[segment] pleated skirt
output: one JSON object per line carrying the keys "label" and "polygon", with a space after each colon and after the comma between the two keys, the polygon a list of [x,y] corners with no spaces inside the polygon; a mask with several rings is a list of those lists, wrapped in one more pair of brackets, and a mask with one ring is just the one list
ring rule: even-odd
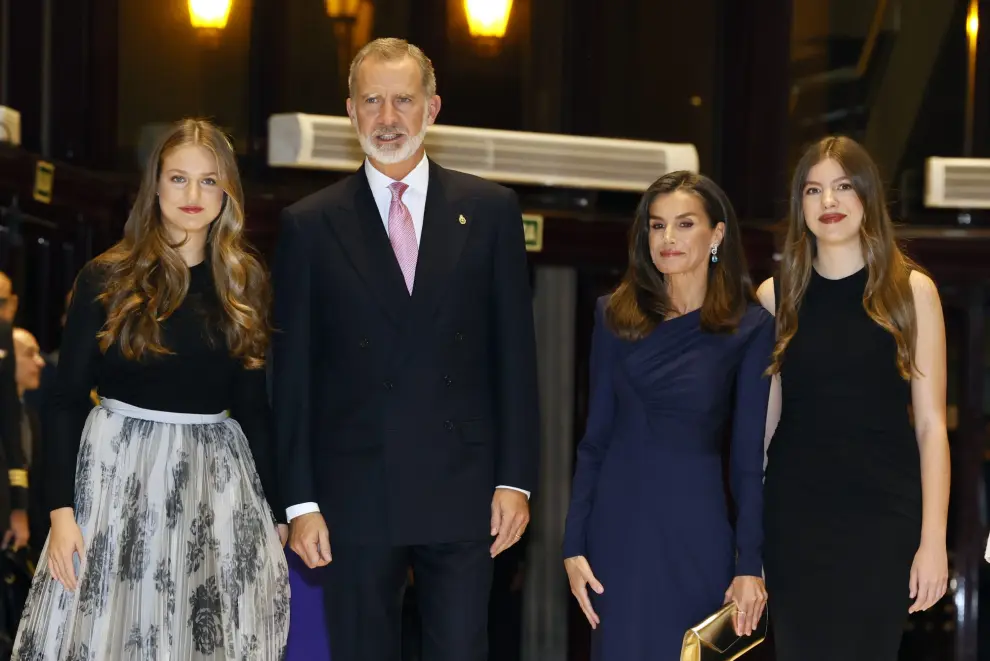
{"label": "pleated skirt", "polygon": [[176,660],[277,661],[284,657],[289,625],[289,577],[285,556],[245,437],[239,425],[224,413],[212,415],[181,414],[141,409],[115,400],[105,400],[88,415],[78,456],[75,483],[75,516],[84,540],[85,554],[77,564],[77,590],[71,593],[50,576],[46,540],[16,636],[12,661],[145,661]]}

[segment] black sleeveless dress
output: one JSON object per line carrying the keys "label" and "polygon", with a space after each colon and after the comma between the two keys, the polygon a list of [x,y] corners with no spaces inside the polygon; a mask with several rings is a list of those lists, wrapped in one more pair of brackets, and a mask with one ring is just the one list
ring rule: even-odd
{"label": "black sleeveless dress", "polygon": [[909,417],[910,385],[897,371],[895,338],[869,317],[861,304],[868,274],[866,268],[846,278],[831,281],[814,272],[799,313],[799,328],[788,347],[781,370],[782,415],[770,445],[765,483],[765,567],[778,661],[896,661],[909,606],[910,569],[920,542],[922,507],[919,450]]}

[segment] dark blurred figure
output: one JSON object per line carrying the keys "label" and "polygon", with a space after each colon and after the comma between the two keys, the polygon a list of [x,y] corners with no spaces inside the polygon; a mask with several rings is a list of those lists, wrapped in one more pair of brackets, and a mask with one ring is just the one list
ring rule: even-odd
{"label": "dark blurred figure", "polygon": [[[28,495],[28,481],[27,464],[21,440],[21,406],[16,384],[13,330],[9,323],[0,316],[0,439],[3,451],[0,462],[0,522],[3,526],[4,532],[0,547],[12,546],[15,551],[27,545],[29,540],[29,531],[27,511]],[[0,313],[7,309],[8,303],[0,303]]]}
{"label": "dark blurred figure", "polygon": [[41,424],[39,413],[32,405],[25,403],[26,395],[37,390],[40,386],[42,373],[46,363],[42,355],[36,338],[24,328],[14,328],[13,333],[15,356],[15,379],[19,398],[22,403],[20,421],[21,441],[23,453],[28,469],[28,515],[30,538],[29,543],[32,561],[36,561],[47,537],[49,526],[49,518],[42,504],[40,480],[33,479],[40,474],[38,459],[43,456],[39,446],[42,441]]}
{"label": "dark blurred figure", "polygon": [[29,528],[27,509],[28,497],[28,479],[27,466],[21,443],[21,408],[15,378],[15,357],[12,321],[16,314],[18,301],[8,277],[0,271],[0,442],[0,522],[3,532],[0,548],[0,619],[0,658],[9,658],[13,639],[31,577],[27,563]]}
{"label": "dark blurred figure", "polygon": [[[59,356],[57,345],[55,350],[42,355],[44,366],[41,371],[40,384],[36,389],[25,392],[23,399],[25,405],[33,409],[40,417],[44,419],[47,404],[51,391],[54,386]],[[71,297],[71,291],[65,295],[64,306],[60,321],[61,327],[65,326],[66,314]]]}
{"label": "dark blurred figure", "polygon": [[[23,405],[20,410],[20,425],[22,449],[28,468],[26,480],[28,487],[28,524],[30,535],[27,547],[7,545],[0,552],[0,659],[8,659],[18,624],[34,572],[34,568],[47,535],[47,514],[40,506],[40,493],[37,485],[31,482],[32,457],[35,453],[41,437],[39,419],[36,411]],[[15,381],[18,395],[22,402],[25,393],[38,388],[44,363],[37,342],[31,333],[21,328],[14,328],[12,334],[14,351],[12,356],[5,357],[6,361],[14,360]]]}
{"label": "dark blurred figure", "polygon": [[9,277],[4,273],[0,271],[0,320],[5,321],[12,326],[14,323],[18,309],[19,301],[18,296],[14,293],[12,283]]}

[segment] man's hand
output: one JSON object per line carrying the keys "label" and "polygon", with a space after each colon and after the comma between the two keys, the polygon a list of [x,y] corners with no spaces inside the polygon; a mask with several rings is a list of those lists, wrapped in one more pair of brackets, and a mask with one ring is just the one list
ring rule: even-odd
{"label": "man's hand", "polygon": [[13,541],[13,549],[15,552],[27,545],[29,540],[29,532],[28,519],[26,510],[12,510],[10,517],[10,525],[2,540],[2,548],[6,549]]}
{"label": "man's hand", "polygon": [[281,545],[284,549],[288,539],[288,525],[279,523],[276,527],[277,534]]}
{"label": "man's hand", "polygon": [[490,550],[492,558],[509,548],[520,540],[530,520],[529,505],[526,495],[515,489],[499,488],[495,490],[492,502],[491,535],[497,537],[493,543]]}
{"label": "man's hand", "polygon": [[328,529],[322,514],[318,512],[311,512],[292,519],[289,525],[289,546],[305,563],[310,568],[325,566],[332,561]]}

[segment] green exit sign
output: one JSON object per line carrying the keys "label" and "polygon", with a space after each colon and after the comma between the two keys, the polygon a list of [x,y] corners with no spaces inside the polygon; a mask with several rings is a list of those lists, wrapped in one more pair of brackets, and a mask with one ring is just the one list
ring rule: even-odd
{"label": "green exit sign", "polygon": [[544,219],[542,215],[526,214],[522,215],[526,250],[529,252],[538,252],[542,251],[543,243],[543,231]]}

